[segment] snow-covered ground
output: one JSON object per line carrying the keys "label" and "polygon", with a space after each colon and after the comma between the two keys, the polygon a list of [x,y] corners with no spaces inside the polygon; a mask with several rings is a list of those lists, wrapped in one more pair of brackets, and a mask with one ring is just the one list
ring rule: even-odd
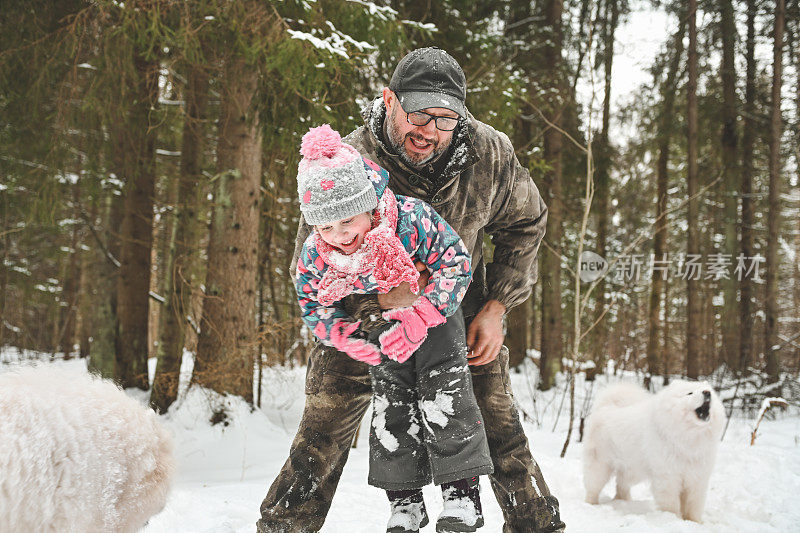
{"label": "snow-covered ground", "polygon": [[[800,532],[800,417],[783,415],[762,422],[755,446],[749,444],[754,421],[736,418],[730,422],[714,471],[702,524],[683,521],[673,514],[657,511],[647,485],[635,486],[631,502],[613,501],[611,484],[603,492],[600,505],[594,506],[583,502],[581,463],[581,444],[577,442],[577,427],[565,458],[559,456],[567,431],[568,399],[562,405],[563,387],[547,394],[533,394],[531,369],[511,376],[517,400],[527,416],[524,425],[534,454],[553,493],[558,497],[568,532]],[[163,420],[175,435],[179,472],[166,508],[149,522],[145,533],[204,532],[254,532],[262,498],[285,460],[303,408],[304,368],[287,369],[279,368],[265,370],[262,407],[252,412],[242,401],[231,401],[228,425],[209,426],[208,394],[199,389],[188,392]],[[365,424],[339,484],[323,533],[372,533],[384,531],[389,506],[382,491],[366,484],[368,464],[367,428]],[[487,481],[482,479],[486,524],[482,531],[496,533],[502,530],[502,517]],[[441,508],[441,498],[436,487],[426,487],[425,496],[429,512],[434,518]],[[15,367],[15,355],[7,351],[0,356],[0,373]],[[86,366],[83,360],[69,360],[46,364]],[[435,519],[422,532],[433,532]],[[145,401],[143,393],[131,391],[133,395]]]}

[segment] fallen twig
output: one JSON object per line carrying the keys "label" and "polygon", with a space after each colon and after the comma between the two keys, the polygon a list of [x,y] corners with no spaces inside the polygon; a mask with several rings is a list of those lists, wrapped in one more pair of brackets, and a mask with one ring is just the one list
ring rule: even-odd
{"label": "fallen twig", "polygon": [[750,446],[754,445],[756,439],[758,428],[765,414],[772,406],[776,405],[784,408],[788,407],[788,403],[785,399],[778,397],[768,397],[763,400],[757,421],[751,435],[751,439]]}

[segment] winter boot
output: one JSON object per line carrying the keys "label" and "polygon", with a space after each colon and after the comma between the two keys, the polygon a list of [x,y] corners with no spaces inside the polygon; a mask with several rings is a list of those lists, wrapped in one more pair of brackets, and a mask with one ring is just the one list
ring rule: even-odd
{"label": "winter boot", "polygon": [[426,526],[429,522],[423,499],[423,492],[419,489],[414,489],[410,490],[392,491],[386,490],[389,499],[391,508],[391,515],[387,524],[387,533],[418,533],[420,528]]}
{"label": "winter boot", "polygon": [[437,533],[453,533],[474,532],[484,525],[484,521],[479,493],[479,484],[477,476],[441,485],[444,503],[442,512],[437,521],[436,528]]}

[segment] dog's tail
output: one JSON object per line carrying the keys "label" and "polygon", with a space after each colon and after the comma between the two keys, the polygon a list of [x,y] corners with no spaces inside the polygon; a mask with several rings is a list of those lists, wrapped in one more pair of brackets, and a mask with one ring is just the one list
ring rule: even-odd
{"label": "dog's tail", "polygon": [[619,407],[623,407],[635,404],[647,399],[649,397],[649,393],[637,385],[631,383],[621,382],[609,386],[602,391],[594,403],[593,410],[597,410],[608,406]]}

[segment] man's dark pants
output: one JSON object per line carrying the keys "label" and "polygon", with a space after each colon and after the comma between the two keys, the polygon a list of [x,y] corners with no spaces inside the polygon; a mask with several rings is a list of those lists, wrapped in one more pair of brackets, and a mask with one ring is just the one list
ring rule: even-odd
{"label": "man's dark pants", "polygon": [[[324,522],[356,432],[371,399],[370,377],[367,365],[318,343],[310,356],[306,382],[306,403],[299,429],[290,449],[290,455],[261,505],[261,518],[257,524],[259,533],[310,533],[319,531]],[[505,517],[504,533],[537,533],[556,530],[561,525],[557,501],[550,493],[538,465],[532,457],[512,395],[509,380],[508,353],[504,347],[497,359],[485,365],[471,367],[473,388],[484,420],[494,471],[488,478]]]}

